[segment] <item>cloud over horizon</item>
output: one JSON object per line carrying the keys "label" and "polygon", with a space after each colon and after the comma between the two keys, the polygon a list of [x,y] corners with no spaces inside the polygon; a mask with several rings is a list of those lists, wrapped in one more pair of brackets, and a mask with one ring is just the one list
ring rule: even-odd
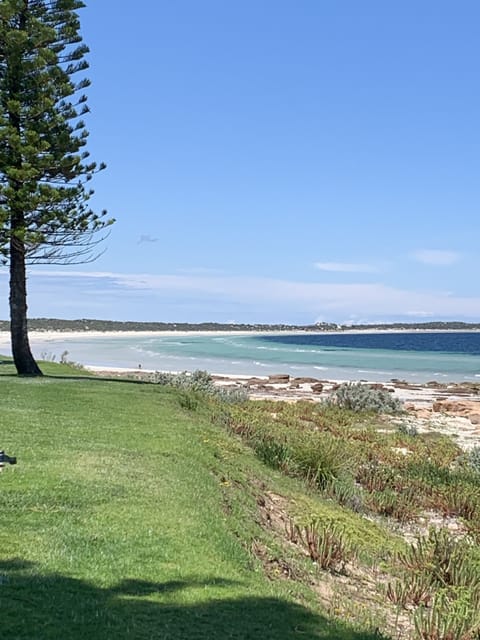
{"label": "cloud over horizon", "polygon": [[449,266],[459,261],[461,256],[457,252],[449,250],[426,249],[423,249],[412,252],[411,257],[418,262],[432,266]]}
{"label": "cloud over horizon", "polygon": [[[480,315],[480,297],[461,296],[442,291],[422,291],[402,289],[381,283],[323,283],[259,277],[189,274],[175,275],[169,274],[98,272],[39,269],[30,271],[30,309],[32,316],[68,316],[73,308],[81,310],[81,317],[108,317],[112,319],[168,319],[175,321],[200,321],[231,317],[233,312],[241,311],[243,319],[253,322],[312,322],[320,315],[329,321],[336,322],[355,313],[374,322],[381,318],[387,321],[418,318],[459,319],[478,319]],[[6,295],[0,311],[7,318]],[[0,278],[0,287],[7,288],[7,278]]]}
{"label": "cloud over horizon", "polygon": [[358,273],[373,273],[378,271],[378,269],[372,265],[361,263],[354,263],[332,262],[315,262],[314,267],[319,270],[329,272]]}

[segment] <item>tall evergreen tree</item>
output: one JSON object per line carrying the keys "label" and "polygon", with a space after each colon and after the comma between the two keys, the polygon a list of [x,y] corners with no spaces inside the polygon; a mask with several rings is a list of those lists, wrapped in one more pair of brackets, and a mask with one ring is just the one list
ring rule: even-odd
{"label": "tall evergreen tree", "polygon": [[88,135],[82,117],[88,110],[85,96],[82,92],[89,84],[88,79],[74,80],[74,76],[88,67],[85,56],[89,49],[82,43],[77,10],[86,5],[79,0],[0,0],[0,255],[10,270],[10,316],[12,351],[17,373],[25,375],[42,375],[30,349],[27,328],[26,264],[38,263],[75,264],[87,262],[95,258],[95,248],[103,238],[100,232],[114,221],[107,219],[105,210],[97,216],[89,207],[87,202],[94,192],[85,186],[95,173],[105,167],[88,160],[90,154],[84,149]]}

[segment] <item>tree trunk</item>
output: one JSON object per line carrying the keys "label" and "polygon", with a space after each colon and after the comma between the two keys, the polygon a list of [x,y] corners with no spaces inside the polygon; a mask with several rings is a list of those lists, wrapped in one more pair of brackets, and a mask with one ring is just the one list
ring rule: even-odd
{"label": "tree trunk", "polygon": [[[25,248],[22,235],[25,230],[25,223],[23,205],[19,196],[23,184],[12,178],[9,183],[15,195],[10,206],[10,302],[10,328],[12,352],[15,366],[19,375],[38,376],[43,375],[32,355],[29,343],[27,327],[27,300],[26,281]],[[8,83],[8,97],[21,102],[22,71],[21,66],[21,53],[12,56],[7,69]],[[18,134],[18,138],[22,139],[22,131],[20,113],[13,109],[8,111],[9,123]],[[20,11],[19,18],[19,31],[25,30],[29,5],[29,0],[23,0],[23,7]],[[23,166],[23,159],[18,149],[12,149],[12,164],[20,171]]]}
{"label": "tree trunk", "polygon": [[10,308],[11,338],[12,352],[15,366],[19,375],[38,376],[43,375],[32,354],[30,348],[27,329],[27,300],[26,283],[25,252],[23,243],[16,238],[12,238],[10,260]]}

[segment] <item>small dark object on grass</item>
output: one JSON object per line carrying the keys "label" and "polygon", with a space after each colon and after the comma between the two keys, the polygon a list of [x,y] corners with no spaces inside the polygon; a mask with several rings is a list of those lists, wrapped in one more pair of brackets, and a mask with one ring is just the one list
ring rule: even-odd
{"label": "small dark object on grass", "polygon": [[16,457],[6,455],[4,451],[0,451],[0,471],[3,469],[6,463],[13,465],[14,465],[18,462],[17,461]]}

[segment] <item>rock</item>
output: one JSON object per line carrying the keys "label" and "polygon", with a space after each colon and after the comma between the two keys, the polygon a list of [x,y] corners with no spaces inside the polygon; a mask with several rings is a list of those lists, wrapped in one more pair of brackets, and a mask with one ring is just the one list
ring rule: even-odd
{"label": "rock", "polygon": [[476,425],[480,425],[480,413],[476,413],[478,414],[472,414],[468,416],[469,419],[472,424]]}
{"label": "rock", "polygon": [[433,403],[432,408],[433,412],[440,413],[450,414],[463,417],[478,416],[480,415],[480,403],[476,401],[461,400],[457,401],[451,400],[441,400]]}
{"label": "rock", "polygon": [[246,386],[252,386],[261,385],[265,383],[265,380],[259,378],[255,378],[255,377],[247,380],[245,383]]}
{"label": "rock", "polygon": [[404,406],[405,410],[409,412],[414,414],[416,418],[420,418],[427,419],[431,418],[432,409],[428,407],[419,407],[412,403],[406,403]]}
{"label": "rock", "polygon": [[323,391],[323,387],[324,388],[322,383],[317,382],[317,383],[312,384],[311,389],[312,392],[315,393],[320,393]]}
{"label": "rock", "polygon": [[300,384],[306,384],[319,382],[320,381],[316,378],[308,377],[295,377],[292,382]]}
{"label": "rock", "polygon": [[430,419],[432,413],[431,409],[427,408],[418,408],[415,413],[417,418]]}
{"label": "rock", "polygon": [[268,378],[268,383],[275,384],[282,384],[289,383],[291,377],[287,374],[276,374],[274,375],[270,375]]}
{"label": "rock", "polygon": [[386,387],[384,384],[380,383],[372,383],[368,385],[368,387],[374,390],[378,390],[385,391],[390,393],[394,393],[395,389],[391,387]]}

